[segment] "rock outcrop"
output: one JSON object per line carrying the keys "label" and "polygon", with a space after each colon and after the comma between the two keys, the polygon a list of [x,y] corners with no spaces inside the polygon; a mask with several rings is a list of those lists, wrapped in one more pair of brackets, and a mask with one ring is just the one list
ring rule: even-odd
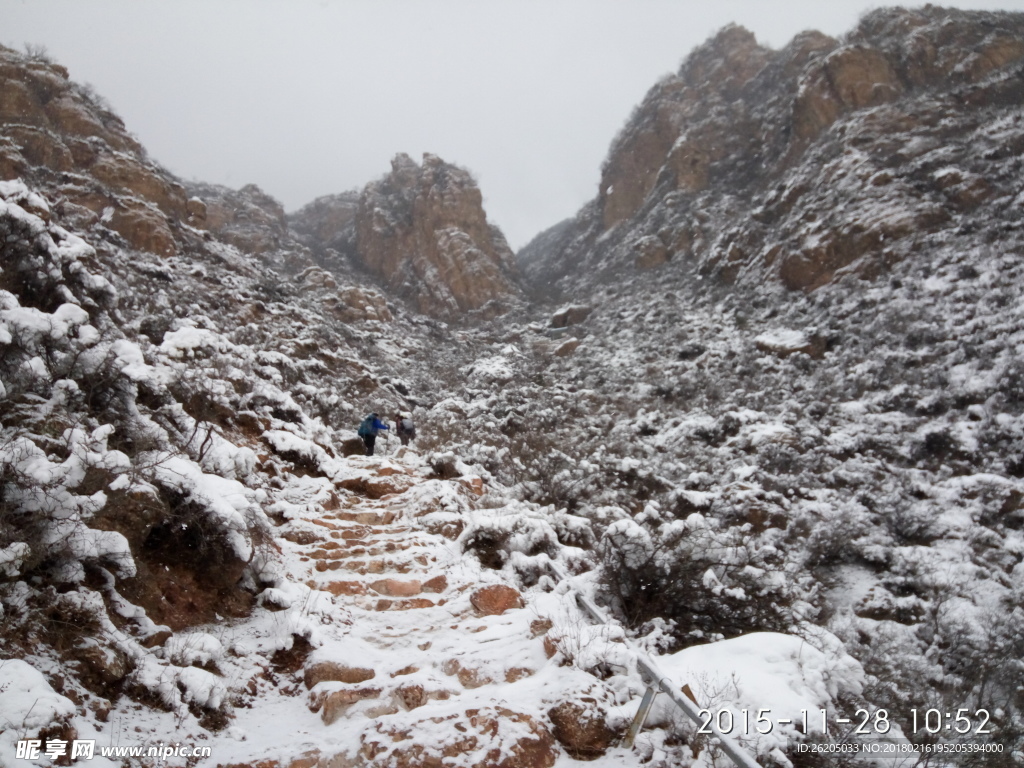
{"label": "rock outcrop", "polygon": [[245,252],[263,255],[282,248],[288,236],[288,224],[283,207],[279,202],[254,184],[247,185],[238,190],[208,184],[193,184],[190,190],[194,200],[203,205],[203,209],[195,214],[197,218],[201,217],[206,228],[223,240]]}
{"label": "rock outcrop", "polygon": [[514,274],[514,257],[499,229],[488,222],[479,189],[469,172],[426,153],[421,166],[404,153],[393,158],[391,173],[367,186],[357,197],[352,193],[320,198],[290,217],[291,225],[329,269],[342,253],[358,268],[375,276],[389,293],[411,304],[420,313],[451,320],[469,312],[485,316],[500,314],[520,295]]}
{"label": "rock outcrop", "polygon": [[73,223],[85,227],[101,224],[120,235],[130,247],[166,257],[176,253],[174,230],[183,224],[194,224],[183,185],[147,158],[141,146],[127,131],[122,121],[89,89],[70,80],[66,69],[39,56],[27,57],[0,46],[0,179],[24,178],[53,183],[59,191],[61,211],[68,214]]}
{"label": "rock outcrop", "polygon": [[346,253],[352,250],[355,231],[355,222],[359,207],[360,194],[356,190],[344,193],[320,197],[289,216],[289,224],[296,233],[305,240],[314,251],[321,256],[332,250],[338,253]]}
{"label": "rock outcrop", "polygon": [[[815,32],[803,32],[779,52],[763,48],[747,30],[731,25],[694,51],[676,72],[654,86],[610,148],[597,198],[581,210],[572,226],[539,238],[519,258],[524,273],[542,294],[558,281],[564,295],[577,291],[580,283],[618,281],[643,270],[649,279],[696,270],[724,281],[778,279],[788,288],[809,291],[849,274],[870,278],[912,255],[921,236],[991,229],[992,212],[1014,218],[1014,161],[1024,137],[1015,120],[1024,98],[1019,69],[1024,58],[1024,14],[967,12],[929,6],[873,11],[842,42]],[[982,210],[989,221],[964,226]]]}

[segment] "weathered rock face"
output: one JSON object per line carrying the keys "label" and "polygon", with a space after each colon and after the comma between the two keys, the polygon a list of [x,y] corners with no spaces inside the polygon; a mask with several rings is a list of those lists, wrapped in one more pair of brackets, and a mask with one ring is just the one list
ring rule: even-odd
{"label": "weathered rock face", "polygon": [[220,238],[243,251],[262,255],[281,248],[286,239],[288,226],[283,207],[278,201],[252,183],[237,190],[206,184],[195,184],[190,191],[206,206],[201,214],[206,228]]}
{"label": "weathered rock face", "polygon": [[318,198],[293,214],[289,216],[289,224],[296,233],[307,240],[313,249],[321,253],[329,249],[339,252],[347,252],[352,246],[356,216],[358,212],[360,195],[356,190],[335,195],[329,195]]}
{"label": "weathered rock face", "polygon": [[91,91],[68,80],[67,69],[38,57],[27,57],[0,46],[0,127],[4,139],[0,143],[0,178],[24,177],[38,180],[58,174],[62,204],[78,225],[91,226],[100,223],[121,235],[130,247],[164,256],[174,255],[177,246],[172,231],[180,221],[190,222],[184,186],[146,158],[141,145],[128,134],[121,119],[108,110]]}
{"label": "weathered rock face", "polygon": [[[574,223],[538,237],[520,256],[521,267],[536,291],[557,297],[578,293],[583,284],[615,281],[648,269],[656,279],[693,271],[729,282],[777,279],[789,288],[810,291],[849,274],[872,279],[898,261],[913,257],[918,239],[946,232],[966,235],[965,218],[979,220],[970,227],[993,228],[989,203],[1016,198],[1014,162],[1024,137],[1015,120],[1024,99],[1019,69],[1024,58],[1024,14],[971,12],[928,7],[873,11],[841,42],[816,32],[803,32],[781,51],[767,50],[743,29],[730,25],[692,53],[678,71],[651,89],[610,149],[597,198],[581,210]],[[995,209],[1013,218],[1010,206]]]}
{"label": "weathered rock face", "polygon": [[170,258],[180,252],[183,241],[196,239],[195,229],[204,230],[244,252],[257,255],[284,272],[298,273],[313,263],[307,253],[293,246],[282,205],[253,184],[238,190],[196,183],[188,192],[178,179],[149,160],[140,144],[127,132],[123,123],[90,89],[71,82],[64,67],[0,47],[0,180],[21,177],[50,186],[59,202],[59,212],[78,228],[104,227],[120,236],[129,248]]}
{"label": "weathered rock face", "polygon": [[500,231],[488,223],[479,190],[469,173],[427,153],[421,166],[402,153],[392,161],[392,172],[381,180],[367,186],[360,197],[355,219],[355,258],[360,265],[382,279],[388,290],[423,312],[436,317],[451,318],[468,311],[483,310],[490,314],[499,313],[502,303],[515,298],[518,293],[512,278],[513,255]]}
{"label": "weathered rock face", "polygon": [[759,46],[751,32],[731,24],[688,58],[679,75],[666,78],[649,93],[641,110],[613,146],[602,175],[599,199],[602,229],[607,230],[636,213],[665,170],[679,189],[695,192],[707,187],[711,164],[724,157],[728,146],[715,125],[698,126],[694,118],[705,106],[702,94],[708,90],[721,93],[724,100],[736,96],[745,84],[761,70],[770,55],[769,51]]}

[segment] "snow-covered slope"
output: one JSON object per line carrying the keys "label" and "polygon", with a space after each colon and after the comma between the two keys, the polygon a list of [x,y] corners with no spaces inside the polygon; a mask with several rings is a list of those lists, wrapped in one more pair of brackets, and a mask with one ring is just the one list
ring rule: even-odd
{"label": "snow-covered slope", "polygon": [[522,268],[540,286],[556,280],[569,296],[584,282],[617,281],[624,274],[643,272],[654,282],[665,272],[698,267],[707,278],[754,284],[776,278],[791,288],[810,290],[846,273],[873,278],[927,247],[928,236],[941,233],[965,250],[1016,237],[1019,222],[1020,68],[1024,53],[1024,23],[1020,14],[964,12],[932,6],[918,9],[884,9],[869,14],[841,41],[808,31],[779,51],[764,49],[746,29],[730,26],[691,53],[676,72],[655,85],[627,122],[608,153],[597,198],[577,214],[575,227],[534,257]]}
{"label": "snow-covered slope", "polygon": [[[1011,14],[965,14],[933,8],[872,14],[843,42],[805,33],[782,52],[768,51],[737,27],[724,30],[653,91],[613,146],[600,199],[520,254],[540,312],[509,303],[496,321],[483,311],[450,326],[414,312],[343,255],[358,199],[339,195],[291,220],[263,191],[181,183],[150,160],[109,109],[54,64],[2,50],[0,113],[0,384],[2,503],[0,507],[0,762],[12,760],[17,740],[95,740],[99,746],[209,745],[210,757],[167,754],[170,765],[423,766],[722,765],[724,757],[661,699],[633,750],[618,742],[644,693],[635,652],[644,650],[712,712],[772,709],[775,727],[740,738],[763,765],[843,765],[843,755],[814,759],[801,749],[828,740],[802,710],[827,719],[832,739],[858,740],[839,718],[892,723],[888,741],[985,743],[1003,753],[962,754],[961,764],[1011,766],[1021,745],[1024,638],[1024,332],[1019,190],[1021,17]],[[364,413],[412,410],[419,432],[415,447],[365,459],[354,431]],[[969,713],[972,734],[924,729],[927,711]],[[576,609],[574,590],[600,602],[616,620],[595,626]],[[992,733],[974,734],[985,709]]]}

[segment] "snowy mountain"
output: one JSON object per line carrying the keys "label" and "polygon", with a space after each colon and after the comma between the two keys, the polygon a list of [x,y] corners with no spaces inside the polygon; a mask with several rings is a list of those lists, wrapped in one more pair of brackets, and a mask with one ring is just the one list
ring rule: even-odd
{"label": "snowy mountain", "polygon": [[[399,154],[390,174],[361,190],[322,198],[290,216],[263,190],[181,182],[152,161],[102,100],[50,61],[0,48],[0,463],[3,479],[0,519],[0,763],[66,765],[74,742],[95,741],[95,765],[157,765],[158,759],[99,750],[178,744],[167,765],[416,766],[726,765],[719,748],[660,696],[633,748],[621,741],[645,691],[640,654],[648,653],[765,767],[870,764],[828,744],[947,745],[962,751],[927,764],[1013,766],[1024,743],[1024,390],[1020,170],[1024,16],[927,8],[872,12],[842,41],[807,32],[775,52],[736,26],[720,31],[647,95],[611,147],[597,199],[514,256],[487,218],[471,175],[428,154],[421,164]],[[412,448],[379,438],[382,456],[365,457],[354,429],[370,410],[387,417],[411,410],[419,433]],[[596,601],[613,619],[598,625],[579,611],[576,593]]]}
{"label": "snowy mountain", "polygon": [[964,250],[992,243],[990,232],[1006,227],[1011,234],[1019,217],[1017,156],[1021,139],[1017,118],[1020,103],[1021,19],[1018,14],[973,14],[931,8],[870,13],[842,42],[816,33],[803,33],[778,52],[761,47],[749,32],[733,25],[690,54],[677,73],[666,77],[649,92],[615,140],[605,163],[598,197],[577,215],[573,231],[524,267],[538,283],[565,277],[565,290],[571,294],[581,273],[616,281],[623,272],[652,268],[671,260],[676,270],[692,265],[706,277],[753,285],[773,277],[789,287],[808,291],[847,274],[874,278],[926,248],[929,237],[956,238]]}

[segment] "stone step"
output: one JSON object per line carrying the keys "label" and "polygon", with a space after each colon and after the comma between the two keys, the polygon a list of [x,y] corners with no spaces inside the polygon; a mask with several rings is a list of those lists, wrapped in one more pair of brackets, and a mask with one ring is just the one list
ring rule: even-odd
{"label": "stone step", "polygon": [[331,548],[323,546],[309,553],[308,558],[320,561],[328,561],[348,559],[354,557],[376,557],[405,551],[424,546],[423,542],[412,541],[401,544],[393,542],[388,542],[381,545],[377,542],[358,543],[346,548],[342,547]]}
{"label": "stone step", "polygon": [[364,512],[332,512],[327,516],[343,522],[352,522],[364,525],[369,525],[378,526],[383,525],[387,526],[400,517],[400,513],[392,511],[366,511]]}
{"label": "stone step", "polygon": [[[309,587],[329,592],[336,596],[348,595],[353,596],[369,594],[375,594],[385,597],[402,598],[411,597],[425,593],[439,594],[445,592],[448,587],[447,578],[443,575],[438,575],[426,580],[376,579],[372,581],[353,580],[329,582],[325,584],[319,584],[311,580],[307,582]],[[367,574],[375,576],[380,574]]]}
{"label": "stone step", "polygon": [[441,574],[425,581],[413,580],[385,579],[374,581],[368,585],[371,590],[386,597],[394,597],[403,598],[415,596],[425,592],[430,593],[442,593],[448,588],[447,578]]}
{"label": "stone step", "polygon": [[429,566],[429,561],[425,555],[419,555],[411,561],[397,561],[380,559],[364,560],[328,560],[318,561],[314,567],[317,572],[344,570],[362,574],[407,573],[418,570],[423,571]]}
{"label": "stone step", "polygon": [[330,537],[337,539],[363,539],[371,536],[384,537],[397,537],[398,535],[405,534],[414,529],[408,527],[391,528],[387,527],[358,525],[353,527],[332,530]]}
{"label": "stone step", "polygon": [[393,611],[418,610],[437,607],[445,605],[447,601],[443,598],[435,602],[427,598],[419,597],[400,599],[373,599],[371,595],[357,601],[357,607],[376,612]]}
{"label": "stone step", "polygon": [[329,583],[325,585],[318,585],[314,582],[307,583],[311,588],[326,591],[335,596],[358,596],[367,594],[368,590],[364,583],[357,581],[340,581]]}

